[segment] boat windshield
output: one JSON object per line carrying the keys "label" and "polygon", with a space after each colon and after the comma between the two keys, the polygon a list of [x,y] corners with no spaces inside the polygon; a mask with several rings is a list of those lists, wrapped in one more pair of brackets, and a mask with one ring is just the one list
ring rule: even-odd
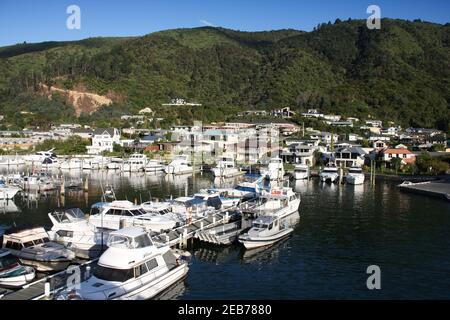
{"label": "boat windshield", "polygon": [[133,238],[127,237],[129,236],[119,235],[111,235],[109,239],[108,240],[108,246],[111,247],[129,249],[135,249],[142,248],[150,246],[154,245],[153,244],[150,238],[147,234],[143,234]]}
{"label": "boat windshield", "polygon": [[268,228],[268,225],[266,224],[255,222],[254,224],[253,222],[253,227],[255,228],[264,229]]}
{"label": "boat windshield", "polygon": [[239,191],[248,192],[255,192],[255,189],[250,187],[239,186],[238,185],[235,189]]}
{"label": "boat windshield", "polygon": [[134,277],[133,269],[115,269],[98,265],[97,265],[94,270],[94,276],[99,279],[107,281],[122,282],[124,282]]}
{"label": "boat windshield", "polygon": [[5,256],[0,258],[0,272],[4,269],[9,268],[12,266],[20,264],[19,263],[19,262],[18,258],[17,258],[11,254],[9,254]]}
{"label": "boat windshield", "polygon": [[82,210],[78,208],[74,208],[72,209],[65,210],[59,211],[61,210],[55,210],[51,215],[60,223],[69,223],[77,221],[84,220],[84,214]]}
{"label": "boat windshield", "polygon": [[358,168],[351,168],[353,169],[349,169],[349,173],[362,173],[362,169]]}

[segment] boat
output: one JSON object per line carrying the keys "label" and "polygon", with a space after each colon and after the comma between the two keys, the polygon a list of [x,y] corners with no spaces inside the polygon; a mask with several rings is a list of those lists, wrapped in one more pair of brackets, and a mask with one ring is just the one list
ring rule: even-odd
{"label": "boat", "polygon": [[263,187],[262,182],[263,176],[257,180],[252,182],[248,181],[244,181],[239,183],[233,188],[214,188],[221,193],[222,197],[231,198],[239,198],[241,202],[258,197],[261,192]]}
{"label": "boat", "polygon": [[231,156],[223,156],[218,162],[216,167],[211,169],[215,177],[230,177],[235,176],[241,174],[241,171],[236,167],[234,158]]}
{"label": "boat", "polygon": [[175,157],[165,168],[165,172],[168,174],[180,174],[193,173],[194,169],[189,162],[189,157],[186,155],[182,155]]}
{"label": "boat", "polygon": [[61,163],[57,157],[47,157],[41,162],[40,166],[44,168],[60,168],[61,164]]}
{"label": "boat", "polygon": [[170,219],[171,221],[175,221],[174,227],[182,225],[185,223],[185,215],[178,212],[172,212],[172,202],[166,201],[157,202],[153,201],[149,201],[141,204],[141,207],[148,213],[153,215],[154,219],[158,219],[165,220]]}
{"label": "boat", "polygon": [[21,158],[16,155],[14,158],[6,157],[0,157],[0,166],[20,166],[25,164],[25,161]]}
{"label": "boat", "polygon": [[83,168],[83,160],[81,159],[75,158],[71,158],[61,163],[60,168],[62,170],[82,170]]}
{"label": "boat", "polygon": [[114,157],[112,158],[110,158],[106,165],[106,168],[109,170],[122,170],[123,165],[124,163],[123,159]]}
{"label": "boat", "polygon": [[26,156],[25,155],[24,161],[33,165],[41,165],[46,158],[57,158],[56,154],[52,151],[55,149],[49,149],[51,150],[43,151],[39,151],[32,155]]}
{"label": "boat", "polygon": [[298,180],[307,179],[309,178],[310,174],[310,169],[308,165],[301,164],[299,165],[295,165],[294,170],[294,179]]}
{"label": "boat", "polygon": [[[129,227],[111,233],[108,240],[108,248],[101,256],[95,268],[91,277],[81,283],[73,296],[83,300],[143,300],[152,298],[186,277],[189,269],[188,264],[190,254],[177,250],[173,250],[168,246],[156,246],[144,229],[137,227]],[[66,291],[63,295],[70,296]]]}
{"label": "boat", "polygon": [[21,189],[15,186],[8,186],[2,181],[0,181],[0,200],[8,200],[13,199],[18,192],[22,190]]}
{"label": "boat", "polygon": [[361,167],[354,166],[350,168],[346,176],[346,182],[350,184],[355,185],[363,184],[365,179],[365,177]]}
{"label": "boat", "polygon": [[60,271],[67,268],[75,257],[75,254],[71,251],[67,249],[62,245],[55,242],[50,241],[48,234],[42,227],[37,227],[3,235],[3,248],[8,249],[14,256],[18,257],[23,264],[32,266],[38,271],[46,272],[53,271]]}
{"label": "boat", "polygon": [[164,230],[172,229],[176,225],[176,221],[168,218],[155,217],[155,215],[151,213],[147,213],[140,205],[134,205],[131,201],[118,200],[107,203],[94,204],[95,211],[89,216],[89,222],[98,228],[113,230],[117,230],[127,226],[141,226],[150,231],[157,232]]}
{"label": "boat", "polygon": [[33,268],[28,266],[23,266],[20,262],[18,258],[12,255],[10,251],[5,249],[0,249],[0,286],[10,288],[19,288],[23,286],[32,281],[35,277],[35,272]]}
{"label": "boat", "polygon": [[31,191],[36,191],[40,192],[54,190],[56,187],[56,185],[52,179],[44,174],[34,174],[34,175],[22,177],[21,186],[24,190]]}
{"label": "boat", "polygon": [[51,229],[48,233],[51,240],[59,243],[65,246],[75,253],[76,256],[84,259],[88,259],[97,257],[102,253],[106,246],[108,233],[103,230],[99,230],[85,218],[85,215],[81,209],[77,208],[64,209],[60,208],[49,213],[48,215],[53,225]]}
{"label": "boat", "polygon": [[144,170],[146,174],[147,173],[157,173],[164,172],[165,165],[162,161],[156,160],[152,159],[154,160],[149,160],[145,166]]}
{"label": "boat", "polygon": [[125,172],[138,172],[143,171],[146,165],[147,161],[147,156],[143,154],[137,153],[133,153],[123,164],[122,170]]}
{"label": "boat", "polygon": [[209,205],[218,209],[224,209],[236,206],[241,202],[241,198],[237,197],[229,197],[226,191],[222,191],[218,189],[210,188],[212,189],[203,189],[198,192],[193,196],[204,200],[209,201]]}
{"label": "boat", "polygon": [[251,209],[251,212],[256,216],[264,216],[273,215],[282,218],[291,214],[298,211],[301,200],[299,195],[293,191],[293,189],[289,187],[274,187],[267,191],[263,190],[260,196],[257,201],[258,205]]}
{"label": "boat", "polygon": [[93,158],[90,161],[91,170],[96,170],[107,169],[107,166],[110,160],[109,159],[109,158],[101,156],[97,156]]}
{"label": "boat", "polygon": [[333,165],[329,165],[329,166],[324,167],[322,171],[320,172],[319,177],[322,182],[329,182],[333,183],[337,181],[339,177],[338,169],[337,167]]}
{"label": "boat", "polygon": [[276,215],[269,215],[267,216],[259,216],[252,222],[252,226],[249,231],[239,236],[238,241],[243,244],[246,249],[252,249],[264,247],[272,245],[290,236],[294,232],[293,224],[288,218],[284,219],[280,216]]}
{"label": "boat", "polygon": [[276,180],[282,180],[284,176],[284,168],[283,161],[280,157],[275,157],[270,159],[267,169],[263,170],[262,171],[262,175],[265,179],[273,181]]}

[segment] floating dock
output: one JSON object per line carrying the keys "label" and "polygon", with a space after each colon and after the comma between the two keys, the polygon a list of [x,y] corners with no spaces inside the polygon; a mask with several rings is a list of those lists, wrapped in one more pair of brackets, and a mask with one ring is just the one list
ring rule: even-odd
{"label": "floating dock", "polygon": [[430,196],[443,199],[450,201],[450,182],[442,181],[434,181],[413,183],[406,181],[401,184],[398,187],[403,191]]}

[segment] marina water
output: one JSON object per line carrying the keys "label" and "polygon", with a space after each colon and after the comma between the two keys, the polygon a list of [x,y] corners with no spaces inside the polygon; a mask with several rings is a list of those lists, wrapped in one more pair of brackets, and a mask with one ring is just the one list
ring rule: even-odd
{"label": "marina water", "polygon": [[[301,195],[300,220],[295,229],[293,236],[271,247],[260,250],[247,251],[239,244],[226,247],[217,247],[197,242],[188,249],[194,254],[188,278],[163,294],[160,299],[377,299],[450,298],[450,203],[441,200],[400,192],[397,187],[398,182],[378,180],[375,188],[368,184],[353,186],[320,183],[317,179],[290,182],[290,186]],[[63,198],[55,192],[24,198],[18,195],[14,201],[0,204],[0,231],[8,226],[51,226],[47,214],[57,206],[78,207],[87,213],[92,204],[101,200],[102,191],[108,185],[113,186],[118,199],[141,202],[156,198],[178,197],[218,184],[233,185],[239,178],[229,181],[215,180],[212,174],[172,176],[160,176],[140,174],[122,174],[113,172],[102,171],[89,173],[71,172],[65,174],[73,179],[89,178],[89,190],[67,190]],[[366,270],[369,265],[378,265],[381,270],[381,290],[368,290],[366,283],[368,276]]]}

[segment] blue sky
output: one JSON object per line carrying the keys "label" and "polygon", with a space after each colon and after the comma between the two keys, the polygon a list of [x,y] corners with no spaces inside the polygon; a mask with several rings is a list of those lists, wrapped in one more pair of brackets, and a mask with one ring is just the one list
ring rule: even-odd
{"label": "blue sky", "polygon": [[[440,23],[450,22],[450,0],[430,0],[426,1],[412,0],[262,0],[132,0],[125,1],[108,0],[0,0],[0,46],[24,42],[38,42],[52,40],[73,40],[97,36],[118,36],[141,35],[165,29],[203,26],[207,24],[246,31],[282,29],[291,28],[311,31],[318,23],[350,18],[367,18],[366,8],[371,4],[380,5],[382,17],[409,19],[419,19]],[[66,20],[68,16],[65,9],[73,3],[81,8],[81,30],[70,30],[66,28]]]}

